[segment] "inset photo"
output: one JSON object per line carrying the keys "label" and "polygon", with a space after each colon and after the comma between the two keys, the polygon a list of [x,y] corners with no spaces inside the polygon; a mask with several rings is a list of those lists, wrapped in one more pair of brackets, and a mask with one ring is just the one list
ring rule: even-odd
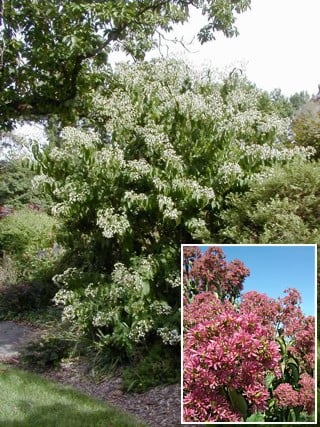
{"label": "inset photo", "polygon": [[316,353],[316,320],[317,294],[316,290],[317,246],[312,244],[304,245],[218,245],[182,245],[181,252],[182,299],[182,320],[183,328],[182,351],[182,407],[181,422],[185,424],[247,423],[256,424],[272,423],[295,424],[317,424],[316,383],[317,374]]}

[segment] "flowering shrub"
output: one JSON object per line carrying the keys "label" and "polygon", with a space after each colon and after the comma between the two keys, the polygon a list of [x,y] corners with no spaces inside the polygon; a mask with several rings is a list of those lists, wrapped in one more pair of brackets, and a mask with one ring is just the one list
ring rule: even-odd
{"label": "flowering shrub", "polygon": [[[157,274],[157,264],[155,259],[150,256],[146,258],[137,258],[134,268],[128,268],[122,263],[115,264],[110,280],[104,275],[95,276],[75,268],[69,268],[63,273],[54,277],[55,284],[62,287],[55,295],[54,302],[58,305],[63,307],[62,320],[71,323],[76,330],[79,336],[93,336],[97,350],[104,346],[121,351],[123,356],[131,356],[134,346],[145,341],[152,335],[157,335],[165,345],[175,346],[180,343],[180,330],[173,327],[171,318],[173,313],[172,307],[164,300],[152,298],[151,293],[151,284]],[[174,289],[179,279],[167,281],[167,287]]]}
{"label": "flowering shrub", "polygon": [[[64,223],[61,239],[71,265],[84,273],[103,274],[103,279],[85,280],[79,277],[73,296],[64,302],[64,318],[101,346],[113,346],[117,351],[147,346],[160,339],[164,346],[174,346],[179,352],[180,309],[179,276],[180,244],[206,241],[212,238],[217,229],[216,216],[230,189],[242,191],[252,176],[274,162],[284,162],[294,156],[305,158],[309,151],[286,146],[289,122],[272,112],[262,110],[260,100],[263,93],[251,85],[244,77],[230,76],[219,82],[210,71],[199,72],[178,61],[171,60],[120,66],[112,77],[108,76],[108,85],[87,96],[92,96],[89,116],[84,118],[79,126],[64,128],[56,141],[42,151],[35,150],[39,172],[34,182],[54,198],[52,213]],[[241,264],[234,263],[228,267],[221,292],[232,299],[236,298],[246,272]],[[151,267],[151,274],[140,271],[145,261]],[[98,293],[95,298],[85,295],[85,289],[91,283],[88,294],[93,290]],[[237,279],[239,283],[237,291],[229,285]],[[207,288],[214,287],[208,278]]]}
{"label": "flowering shrub", "polygon": [[[214,246],[202,254],[197,247],[184,247],[185,280],[183,317],[184,323],[184,356],[183,377],[184,399],[184,422],[228,422],[255,421],[258,415],[260,421],[299,421],[305,412],[310,415],[314,412],[315,398],[314,394],[315,382],[313,377],[315,349],[314,345],[315,325],[313,316],[304,317],[300,307],[301,297],[296,289],[285,289],[286,296],[274,299],[254,291],[245,293],[240,299],[238,286],[249,272],[239,260],[236,265],[241,267],[240,281],[238,275],[228,275],[228,266],[235,263],[226,263],[222,249]],[[214,283],[224,283],[226,277],[230,280],[224,294],[216,292],[216,286],[204,291],[203,285],[209,277]],[[190,294],[190,289],[187,285],[191,277],[198,286],[198,293]],[[229,297],[235,293],[239,296],[237,302]],[[232,277],[236,291],[232,292]]]}

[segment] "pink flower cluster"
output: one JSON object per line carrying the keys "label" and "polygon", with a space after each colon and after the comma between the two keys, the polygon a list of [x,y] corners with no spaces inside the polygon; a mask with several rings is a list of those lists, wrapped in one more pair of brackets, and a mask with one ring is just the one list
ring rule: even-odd
{"label": "pink flower cluster", "polygon": [[280,413],[282,417],[286,417],[287,408],[294,408],[297,413],[305,410],[309,415],[314,411],[315,401],[315,382],[313,377],[315,353],[315,320],[313,316],[305,317],[300,307],[301,299],[300,293],[295,289],[286,289],[284,298],[275,299],[254,291],[245,293],[239,299],[245,277],[249,276],[249,271],[241,261],[235,260],[228,263],[220,247],[209,248],[203,255],[198,247],[185,247],[184,252],[184,288],[185,292],[183,314],[184,323],[183,414],[185,422],[237,422],[245,420],[247,416],[256,412],[264,412],[266,419],[272,419]]}
{"label": "pink flower cluster", "polygon": [[240,310],[241,313],[249,313],[254,312],[259,316],[261,324],[268,325],[274,329],[283,331],[279,334],[286,337],[291,343],[288,349],[291,355],[297,357],[300,361],[300,368],[310,373],[314,370],[315,358],[315,318],[312,316],[305,317],[300,307],[301,297],[299,292],[295,289],[288,288],[284,291],[287,295],[282,298],[274,299],[269,297],[265,294],[261,294],[255,291],[248,292],[242,295]]}
{"label": "pink flower cluster", "polygon": [[265,410],[267,406],[268,394],[265,383],[265,373],[269,370],[273,371],[280,375],[278,366],[280,358],[279,348],[275,342],[270,340],[272,332],[270,328],[261,324],[258,316],[254,313],[239,313],[229,304],[217,304],[219,310],[210,318],[198,323],[192,321],[193,309],[195,308],[195,320],[199,321],[198,305],[199,299],[194,303],[187,305],[185,309],[185,314],[189,324],[195,324],[185,332],[184,341],[184,421],[216,421],[242,421],[243,415],[233,405],[228,397],[228,390],[234,389],[244,395],[251,406],[252,411]]}
{"label": "pink flower cluster", "polygon": [[[240,260],[234,260],[230,262],[226,261],[223,251],[220,247],[209,247],[202,255],[197,252],[197,247],[184,247],[184,284],[191,282],[195,283],[198,291],[207,291],[216,292],[222,300],[227,296],[231,299],[237,298],[243,288],[243,281],[251,273]],[[190,261],[191,259],[192,268],[190,268]]]}
{"label": "pink flower cluster", "polygon": [[286,383],[282,383],[277,386],[273,393],[275,399],[278,407],[282,408],[289,407],[297,407],[302,406],[305,411],[309,414],[313,413],[315,405],[314,390],[315,392],[315,380],[311,376],[306,373],[303,373],[299,382],[300,390],[294,390],[291,384]]}
{"label": "pink flower cluster", "polygon": [[295,390],[293,388],[290,383],[280,383],[274,391],[273,395],[277,403],[278,408],[279,407],[294,407],[299,405],[299,393]]}
{"label": "pink flower cluster", "polygon": [[185,299],[184,306],[185,308],[183,312],[184,326],[186,329],[199,324],[206,320],[212,319],[223,311],[225,311],[228,307],[233,310],[233,306],[228,302],[223,303],[215,295],[210,292],[202,292],[202,293],[195,295],[191,303],[188,304]]}
{"label": "pink flower cluster", "polygon": [[299,391],[299,401],[300,405],[302,405],[304,410],[309,414],[312,414],[314,410],[315,406],[315,380],[309,374],[305,373],[303,373],[299,382],[300,387],[301,387]]}

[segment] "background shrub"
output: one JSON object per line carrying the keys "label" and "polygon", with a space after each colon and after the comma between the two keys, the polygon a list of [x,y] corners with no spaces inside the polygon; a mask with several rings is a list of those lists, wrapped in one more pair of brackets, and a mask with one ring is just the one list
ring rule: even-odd
{"label": "background shrub", "polygon": [[56,291],[55,286],[48,286],[48,283],[30,282],[22,282],[14,284],[0,285],[0,320],[17,318],[26,312],[39,309],[41,307],[45,307],[51,304],[51,301]]}
{"label": "background shrub", "polygon": [[305,162],[296,161],[280,167],[279,165],[267,171],[266,175],[259,177],[251,182],[250,189],[245,195],[231,194],[228,198],[228,207],[221,216],[224,225],[219,234],[221,241],[243,243],[316,243],[320,241],[319,203],[320,199],[320,162]]}
{"label": "background shrub", "polygon": [[0,317],[7,318],[18,315],[22,312],[39,308],[48,305],[57,290],[51,279],[61,258],[62,250],[55,245],[55,234],[58,221],[43,212],[39,212],[25,208],[14,212],[0,221],[0,248],[2,252],[1,269]]}

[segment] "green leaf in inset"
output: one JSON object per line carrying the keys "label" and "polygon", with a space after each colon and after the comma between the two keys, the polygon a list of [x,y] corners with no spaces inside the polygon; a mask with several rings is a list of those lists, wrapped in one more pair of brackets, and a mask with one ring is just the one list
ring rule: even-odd
{"label": "green leaf in inset", "polygon": [[264,414],[262,413],[255,413],[251,415],[246,419],[246,422],[260,422],[264,421]]}
{"label": "green leaf in inset", "polygon": [[248,407],[247,403],[245,399],[240,392],[239,392],[234,389],[228,389],[228,394],[233,407],[239,411],[243,416],[244,420],[246,419]]}

